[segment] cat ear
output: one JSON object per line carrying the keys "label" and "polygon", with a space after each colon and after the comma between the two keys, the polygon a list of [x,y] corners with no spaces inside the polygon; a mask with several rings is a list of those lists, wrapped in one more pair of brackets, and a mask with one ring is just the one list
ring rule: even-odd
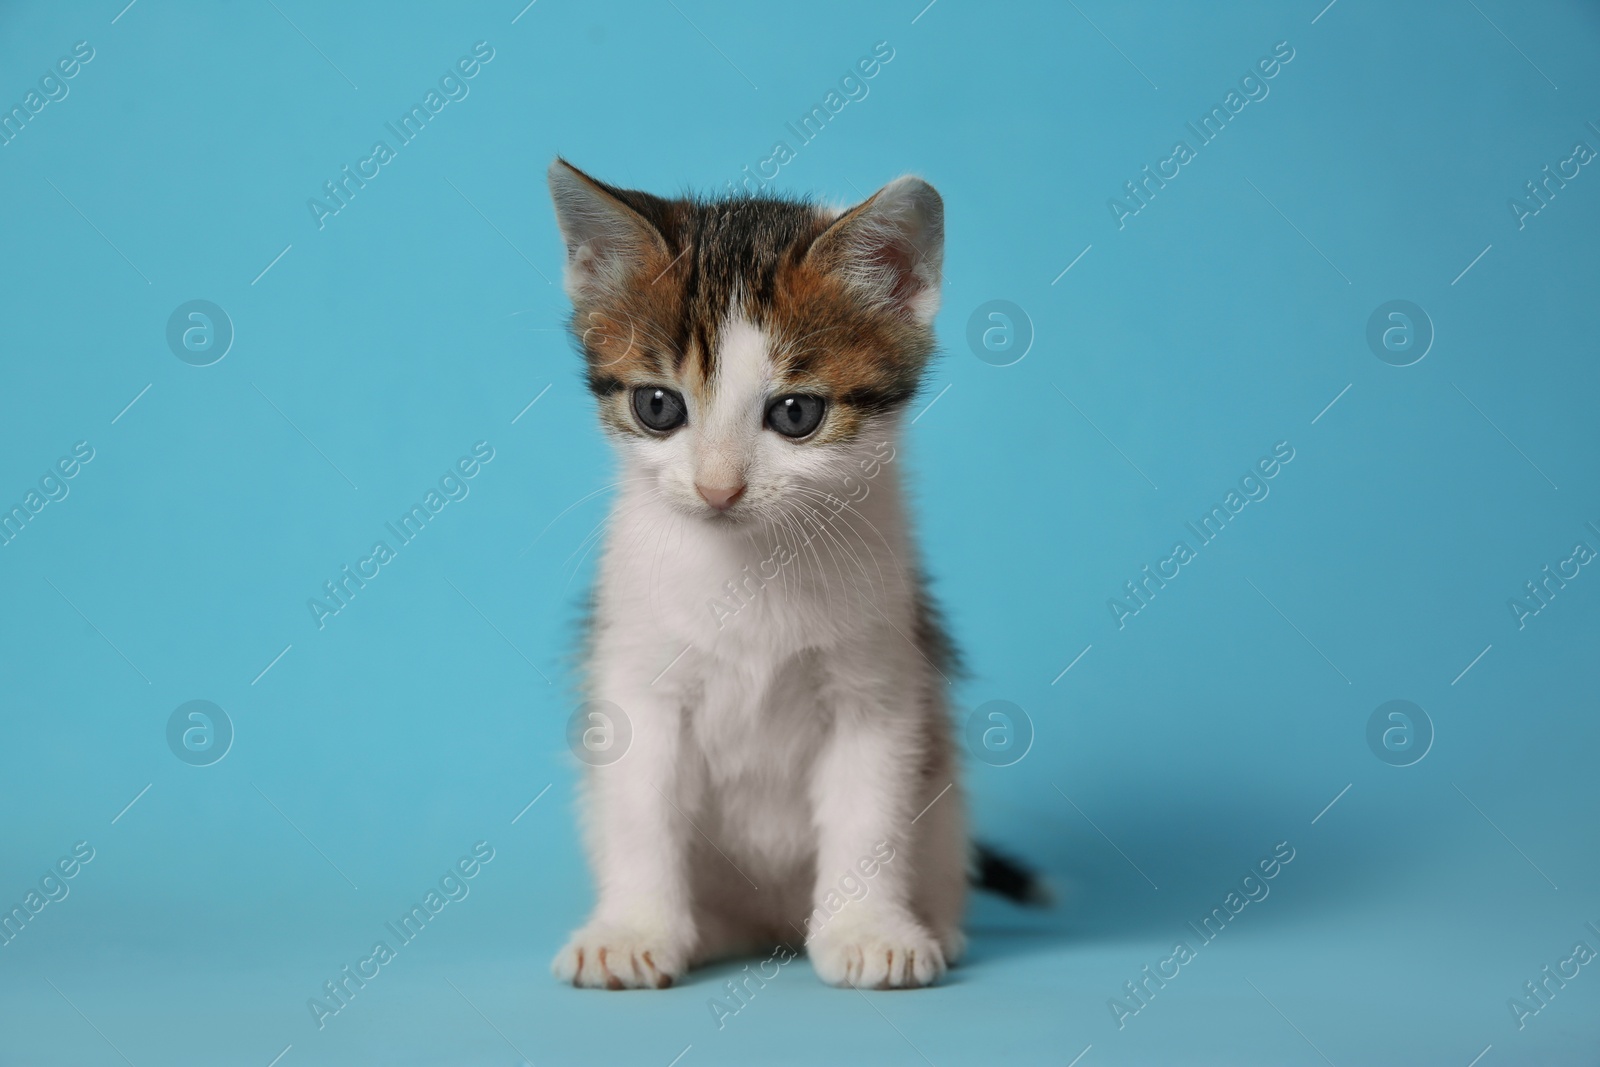
{"label": "cat ear", "polygon": [[564,284],[573,300],[596,291],[621,288],[641,265],[666,254],[666,244],[658,230],[635,208],[623,200],[624,195],[647,203],[648,194],[620,191],[597,181],[558,157],[549,168],[548,180],[558,222],[567,250]]}
{"label": "cat ear", "polygon": [[932,186],[917,177],[906,176],[889,183],[869,199],[839,216],[813,245],[807,258],[824,270],[840,276],[875,303],[928,325],[939,307],[944,234],[942,198]]}

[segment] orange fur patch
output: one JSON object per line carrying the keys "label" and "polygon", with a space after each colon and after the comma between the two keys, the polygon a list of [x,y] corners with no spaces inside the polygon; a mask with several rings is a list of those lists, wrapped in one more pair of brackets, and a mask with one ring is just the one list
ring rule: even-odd
{"label": "orange fur patch", "polygon": [[841,266],[809,251],[836,220],[814,206],[770,201],[748,201],[709,205],[628,195],[625,202],[639,210],[664,239],[664,250],[642,249],[624,284],[589,296],[575,308],[571,329],[587,360],[589,386],[599,399],[602,419],[618,433],[644,434],[631,412],[631,392],[638,386],[663,386],[705,399],[715,379],[718,339],[729,313],[742,314],[766,333],[775,370],[774,397],[789,392],[815,393],[829,401],[829,414],[814,441],[824,443],[851,439],[869,416],[903,406],[914,394],[934,345],[931,329],[908,315],[877,307],[848,284]]}

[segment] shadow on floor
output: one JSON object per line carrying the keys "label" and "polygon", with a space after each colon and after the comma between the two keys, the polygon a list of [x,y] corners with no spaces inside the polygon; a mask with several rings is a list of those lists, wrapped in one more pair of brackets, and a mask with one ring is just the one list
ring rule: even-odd
{"label": "shadow on floor", "polygon": [[[1293,858],[1280,865],[1274,878],[1254,881],[1250,890],[1262,899],[1247,904],[1251,928],[1327,921],[1369,895],[1392,892],[1397,872],[1425,860],[1413,843],[1380,834],[1361,822],[1330,820],[1314,827],[1297,814],[1298,831],[1285,833],[1284,810],[1298,811],[1302,798],[1240,795],[1226,798],[1188,797],[1180,804],[1155,805],[1100,817],[1095,825],[1069,807],[1030,819],[1027,838],[985,838],[1011,857],[1043,872],[1056,898],[1050,907],[1021,907],[987,893],[974,892],[967,918],[968,953],[950,980],[958,983],[975,966],[1010,958],[1059,951],[1068,945],[1195,939],[1190,923],[1199,924],[1234,891],[1244,897],[1243,877],[1260,873],[1257,864],[1293,849]],[[718,983],[736,973],[747,960],[724,961],[696,971],[688,981]]]}
{"label": "shadow on floor", "polygon": [[1262,898],[1243,907],[1255,914],[1250,925],[1325,923],[1364,897],[1392,892],[1397,874],[1426,860],[1415,843],[1357,821],[1329,819],[1314,827],[1302,816],[1288,822],[1282,813],[1299,810],[1300,798],[1238,795],[1225,798],[1197,797],[1100,816],[1093,825],[1083,814],[1061,804],[1029,822],[1028,836],[996,840],[1002,851],[1043,872],[1056,897],[1051,908],[1021,908],[987,894],[975,894],[968,913],[969,964],[1058,949],[1064,944],[1177,939],[1223,904],[1231,892],[1246,896],[1241,884],[1246,875],[1260,874],[1256,864],[1292,850],[1293,859],[1279,865],[1274,878],[1253,880],[1248,889]]}

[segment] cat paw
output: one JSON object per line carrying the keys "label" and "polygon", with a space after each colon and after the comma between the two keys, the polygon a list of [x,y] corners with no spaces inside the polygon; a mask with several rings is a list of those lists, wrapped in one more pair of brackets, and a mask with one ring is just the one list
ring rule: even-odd
{"label": "cat paw", "polygon": [[947,966],[955,966],[964,955],[967,943],[964,933],[958,929],[951,929],[940,933],[939,940]]}
{"label": "cat paw", "polygon": [[807,945],[808,955],[819,978],[832,985],[877,989],[917,988],[934,984],[947,970],[946,955],[941,943],[916,922],[901,921],[878,924],[861,923],[842,928],[819,931]]}
{"label": "cat paw", "polygon": [[552,972],[560,980],[582,988],[628,989],[667,988],[687,972],[687,953],[667,938],[634,929],[607,924],[591,923],[574,933],[552,962]]}

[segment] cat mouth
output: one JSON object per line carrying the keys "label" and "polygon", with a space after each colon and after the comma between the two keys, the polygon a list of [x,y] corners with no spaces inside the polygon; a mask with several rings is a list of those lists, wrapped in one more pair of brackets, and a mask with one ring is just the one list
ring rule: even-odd
{"label": "cat mouth", "polygon": [[699,510],[700,517],[706,522],[714,526],[726,526],[743,525],[749,518],[751,513],[748,509],[737,507],[722,510],[706,507]]}

